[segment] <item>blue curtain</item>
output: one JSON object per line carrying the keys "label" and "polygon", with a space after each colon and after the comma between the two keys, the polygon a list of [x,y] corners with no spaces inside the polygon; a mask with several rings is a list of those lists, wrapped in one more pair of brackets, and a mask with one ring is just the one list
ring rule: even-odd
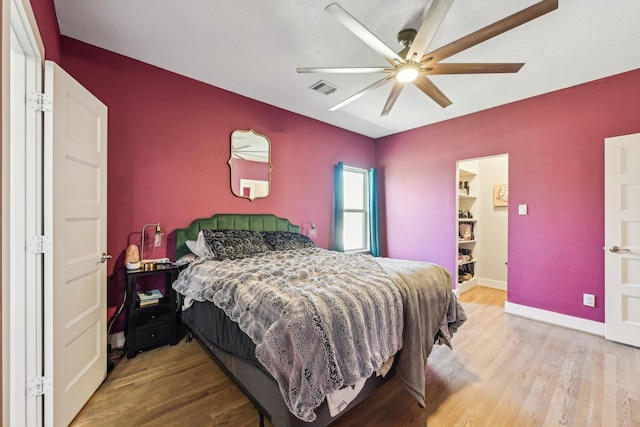
{"label": "blue curtain", "polygon": [[342,162],[340,162],[335,166],[334,179],[334,216],[333,239],[333,249],[337,251],[344,251],[343,233],[344,225],[344,183],[343,174],[344,166]]}
{"label": "blue curtain", "polygon": [[377,173],[375,168],[373,168],[368,170],[368,179],[369,221],[369,232],[370,248],[371,254],[375,257],[380,257],[379,227],[378,208],[377,177]]}

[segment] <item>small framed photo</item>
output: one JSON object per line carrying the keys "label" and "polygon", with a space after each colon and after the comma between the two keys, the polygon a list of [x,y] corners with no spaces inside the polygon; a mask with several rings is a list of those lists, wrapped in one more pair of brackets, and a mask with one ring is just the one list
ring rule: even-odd
{"label": "small framed photo", "polygon": [[494,185],[493,192],[493,207],[499,207],[508,206],[508,184],[498,184]]}

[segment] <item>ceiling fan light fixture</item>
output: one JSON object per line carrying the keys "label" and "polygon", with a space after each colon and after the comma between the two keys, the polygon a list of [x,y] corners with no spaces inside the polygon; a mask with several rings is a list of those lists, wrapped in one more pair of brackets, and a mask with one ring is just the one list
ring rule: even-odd
{"label": "ceiling fan light fixture", "polygon": [[414,80],[418,77],[419,73],[419,64],[412,62],[411,63],[407,63],[398,68],[395,76],[398,81],[405,83],[410,82]]}

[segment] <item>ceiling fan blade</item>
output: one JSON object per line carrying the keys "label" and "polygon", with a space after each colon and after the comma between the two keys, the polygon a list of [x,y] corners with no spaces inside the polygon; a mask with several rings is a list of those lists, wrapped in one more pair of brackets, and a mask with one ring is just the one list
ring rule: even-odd
{"label": "ceiling fan blade", "polygon": [[445,108],[453,103],[434,85],[432,81],[425,76],[421,76],[412,82],[416,86],[428,96],[431,98],[443,108]]}
{"label": "ceiling fan blade", "polygon": [[381,116],[387,116],[395,103],[399,95],[404,87],[404,83],[396,80],[389,95],[389,96],[381,113]]}
{"label": "ceiling fan blade", "polygon": [[436,64],[430,65],[426,74],[431,75],[458,74],[471,74],[494,73],[517,73],[524,65],[524,63],[440,63]]}
{"label": "ceiling fan blade", "polygon": [[330,108],[329,111],[334,111],[352,102],[383,85],[394,76],[390,75],[376,82],[364,89],[348,98],[336,105]]}
{"label": "ceiling fan blade", "polygon": [[438,62],[453,55],[485,41],[541,16],[558,8],[558,0],[544,0],[531,6],[466,36],[423,56],[423,61],[434,62]]}
{"label": "ceiling fan blade", "polygon": [[297,68],[297,73],[380,73],[391,72],[395,69],[392,68],[376,67],[354,67],[350,68],[346,67],[329,67],[327,68]]}
{"label": "ceiling fan blade", "polygon": [[325,10],[333,16],[345,27],[371,48],[383,57],[392,63],[396,61],[403,63],[404,59],[402,58],[377,37],[337,4],[333,3],[326,7]]}
{"label": "ceiling fan blade", "polygon": [[454,0],[433,0],[433,1],[421,26],[417,33],[407,54],[406,59],[408,61],[415,56],[415,60],[417,63],[427,50],[435,34],[439,28],[450,7]]}

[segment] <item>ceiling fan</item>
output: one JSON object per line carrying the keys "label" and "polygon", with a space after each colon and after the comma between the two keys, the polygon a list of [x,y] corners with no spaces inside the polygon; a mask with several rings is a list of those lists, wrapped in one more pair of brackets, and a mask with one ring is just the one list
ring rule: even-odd
{"label": "ceiling fan", "polygon": [[365,67],[347,68],[343,67],[325,68],[297,68],[297,73],[379,73],[386,74],[383,78],[329,109],[335,111],[394,79],[393,86],[380,116],[387,116],[405,85],[411,82],[444,109],[452,103],[433,83],[428,76],[442,74],[517,73],[525,63],[440,63],[447,58],[554,10],[558,8],[558,0],[544,0],[433,51],[426,51],[454,0],[433,0],[424,20],[418,31],[406,29],[399,32],[397,37],[403,48],[398,54],[390,48],[336,3],[330,4],[325,9],[345,27],[390,63],[390,67]]}

